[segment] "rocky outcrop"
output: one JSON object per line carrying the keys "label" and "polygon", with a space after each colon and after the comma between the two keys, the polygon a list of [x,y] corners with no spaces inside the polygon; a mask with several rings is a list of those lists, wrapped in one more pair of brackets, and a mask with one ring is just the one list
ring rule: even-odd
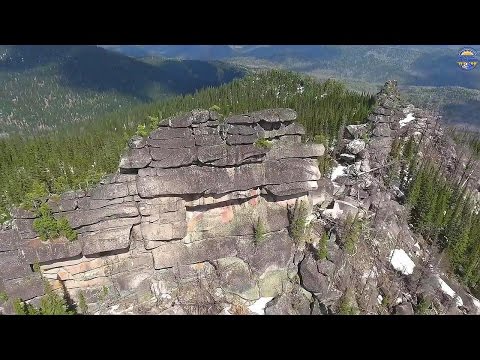
{"label": "rocky outcrop", "polygon": [[[134,137],[120,160],[118,172],[105,178],[99,185],[87,191],[69,192],[47,202],[56,218],[65,217],[79,236],[74,242],[63,238],[42,242],[33,228],[35,214],[19,209],[14,212],[13,228],[0,232],[0,290],[5,291],[10,301],[17,298],[34,303],[43,295],[45,278],[58,290],[67,292],[76,302],[82,294],[91,313],[219,313],[230,305],[248,307],[261,298],[278,296],[297,270],[293,262],[295,244],[287,229],[289,225],[288,208],[300,199],[309,204],[308,191],[317,190],[320,176],[316,160],[325,151],[322,145],[300,143],[303,127],[293,122],[297,115],[292,109],[270,109],[221,119],[214,111],[196,110],[167,119],[146,138]],[[255,229],[260,220],[263,225],[262,241],[255,241]],[[11,311],[11,306],[3,306],[3,312]]]}

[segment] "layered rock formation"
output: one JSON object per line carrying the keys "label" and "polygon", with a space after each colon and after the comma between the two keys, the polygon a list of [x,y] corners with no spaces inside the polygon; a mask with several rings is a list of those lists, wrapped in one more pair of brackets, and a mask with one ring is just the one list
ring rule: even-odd
{"label": "layered rock formation", "polygon": [[[289,109],[272,109],[220,119],[214,111],[196,110],[168,119],[146,138],[136,137],[129,142],[129,149],[120,160],[119,171],[91,190],[71,192],[47,201],[56,218],[66,217],[79,238],[71,242],[64,238],[42,242],[32,227],[35,213],[19,209],[14,214],[13,228],[0,232],[0,291],[4,291],[10,300],[2,305],[4,313],[12,312],[11,301],[18,298],[35,304],[44,292],[43,279],[48,279],[55,288],[77,301],[82,294],[91,313],[218,313],[232,308],[231,312],[255,312],[265,298],[272,298],[280,294],[298,271],[294,263],[294,243],[287,229],[289,225],[288,208],[300,199],[309,204],[308,191],[316,190],[320,174],[315,160],[325,152],[322,145],[301,143],[302,127],[294,122],[297,113]],[[263,234],[258,233],[259,223]],[[34,272],[38,264],[40,271]]]}

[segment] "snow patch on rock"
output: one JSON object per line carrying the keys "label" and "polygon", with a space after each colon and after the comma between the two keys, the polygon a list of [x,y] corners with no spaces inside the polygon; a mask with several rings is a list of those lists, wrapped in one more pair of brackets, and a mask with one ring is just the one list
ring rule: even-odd
{"label": "snow patch on rock", "polygon": [[411,122],[411,121],[415,119],[415,116],[414,118],[413,113],[408,113],[406,117],[403,119],[399,121],[400,127],[402,127],[406,125]]}
{"label": "snow patch on rock", "polygon": [[274,298],[272,297],[261,297],[251,305],[248,308],[250,311],[259,315],[263,315],[265,314],[265,310],[266,304],[272,300]]}
{"label": "snow patch on rock", "polygon": [[394,269],[400,272],[405,275],[412,275],[415,265],[406,252],[402,249],[395,249],[390,252],[390,262]]}

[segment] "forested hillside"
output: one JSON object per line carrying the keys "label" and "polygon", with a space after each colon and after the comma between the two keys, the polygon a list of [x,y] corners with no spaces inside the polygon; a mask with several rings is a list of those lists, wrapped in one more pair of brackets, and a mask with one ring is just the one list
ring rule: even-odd
{"label": "forested hillside", "polygon": [[121,109],[175,95],[190,93],[207,86],[217,86],[244,75],[244,70],[237,67],[216,62],[166,60],[158,61],[154,64],[134,59],[124,55],[94,46],[64,46],[22,45],[20,46],[0,46],[0,138],[9,133],[21,131],[25,133],[35,132],[41,129],[53,129],[60,125],[85,121]]}
{"label": "forested hillside", "polygon": [[59,193],[65,190],[88,186],[98,181],[101,177],[117,168],[119,157],[129,138],[136,132],[139,125],[166,118],[179,112],[199,108],[218,107],[223,115],[252,111],[265,108],[286,107],[295,109],[298,113],[298,120],[305,125],[309,137],[319,133],[324,140],[337,138],[341,125],[364,122],[373,104],[373,97],[347,91],[342,84],[332,81],[322,83],[296,74],[278,71],[272,71],[261,75],[252,75],[217,88],[210,88],[199,91],[192,95],[178,96],[166,101],[136,107],[124,112],[118,112],[96,120],[69,126],[28,139],[16,136],[0,140],[0,178],[2,218],[8,219],[8,209],[11,205],[25,203],[36,197],[49,193]]}

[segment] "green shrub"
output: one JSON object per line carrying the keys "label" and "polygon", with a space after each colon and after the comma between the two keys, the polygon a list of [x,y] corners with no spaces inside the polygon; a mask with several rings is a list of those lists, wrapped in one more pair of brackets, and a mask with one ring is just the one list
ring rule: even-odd
{"label": "green shrub", "polygon": [[0,304],[8,301],[9,298],[8,295],[5,291],[1,291],[0,294]]}
{"label": "green shrub", "polygon": [[88,312],[88,306],[87,306],[85,297],[82,291],[80,291],[79,296],[79,307],[82,314],[87,314]]}
{"label": "green shrub", "polygon": [[317,256],[319,260],[326,260],[328,255],[328,237],[327,232],[324,232],[321,237],[319,242],[317,252]]}
{"label": "green shrub", "polygon": [[351,291],[347,290],[343,296],[341,297],[338,309],[338,314],[343,315],[354,315],[358,314],[358,311],[354,305],[351,300],[352,296]]}
{"label": "green shrub", "polygon": [[355,250],[356,246],[362,232],[363,225],[363,221],[358,218],[358,213],[354,216],[348,213],[345,225],[345,233],[344,246],[345,250],[348,254],[352,254]]}
{"label": "green shrub", "polygon": [[32,305],[24,302],[20,299],[16,299],[13,304],[15,313],[19,315],[70,315],[75,314],[75,311],[69,309],[66,300],[54,292],[50,284],[45,280],[45,295],[41,298],[40,303],[40,307],[37,309]]}
{"label": "green shrub", "polygon": [[77,234],[71,227],[66,218],[56,219],[53,215],[51,210],[48,205],[44,202],[39,208],[37,212],[37,218],[33,222],[33,228],[38,234],[41,240],[44,241],[57,238],[60,236],[64,236],[71,241],[76,240]]}
{"label": "green shrub", "polygon": [[270,149],[273,145],[273,142],[264,138],[259,138],[261,139],[257,139],[254,144],[255,146],[266,149]]}
{"label": "green shrub", "polygon": [[215,105],[214,105],[210,107],[209,110],[210,111],[220,112],[221,110],[221,108],[219,106]]}
{"label": "green shrub", "polygon": [[260,243],[265,239],[266,233],[266,227],[264,222],[259,216],[259,218],[255,227],[254,225],[254,232],[255,244],[259,244]]}
{"label": "green shrub", "polygon": [[45,198],[49,195],[49,192],[46,183],[35,180],[32,184],[31,189],[25,196],[25,200],[22,204],[22,207],[28,210],[36,209],[43,203]]}
{"label": "green shrub", "polygon": [[299,242],[306,239],[307,233],[307,222],[308,210],[307,206],[306,201],[303,200],[299,202],[297,199],[293,212],[290,213],[290,221],[289,232],[292,238],[297,242]]}

